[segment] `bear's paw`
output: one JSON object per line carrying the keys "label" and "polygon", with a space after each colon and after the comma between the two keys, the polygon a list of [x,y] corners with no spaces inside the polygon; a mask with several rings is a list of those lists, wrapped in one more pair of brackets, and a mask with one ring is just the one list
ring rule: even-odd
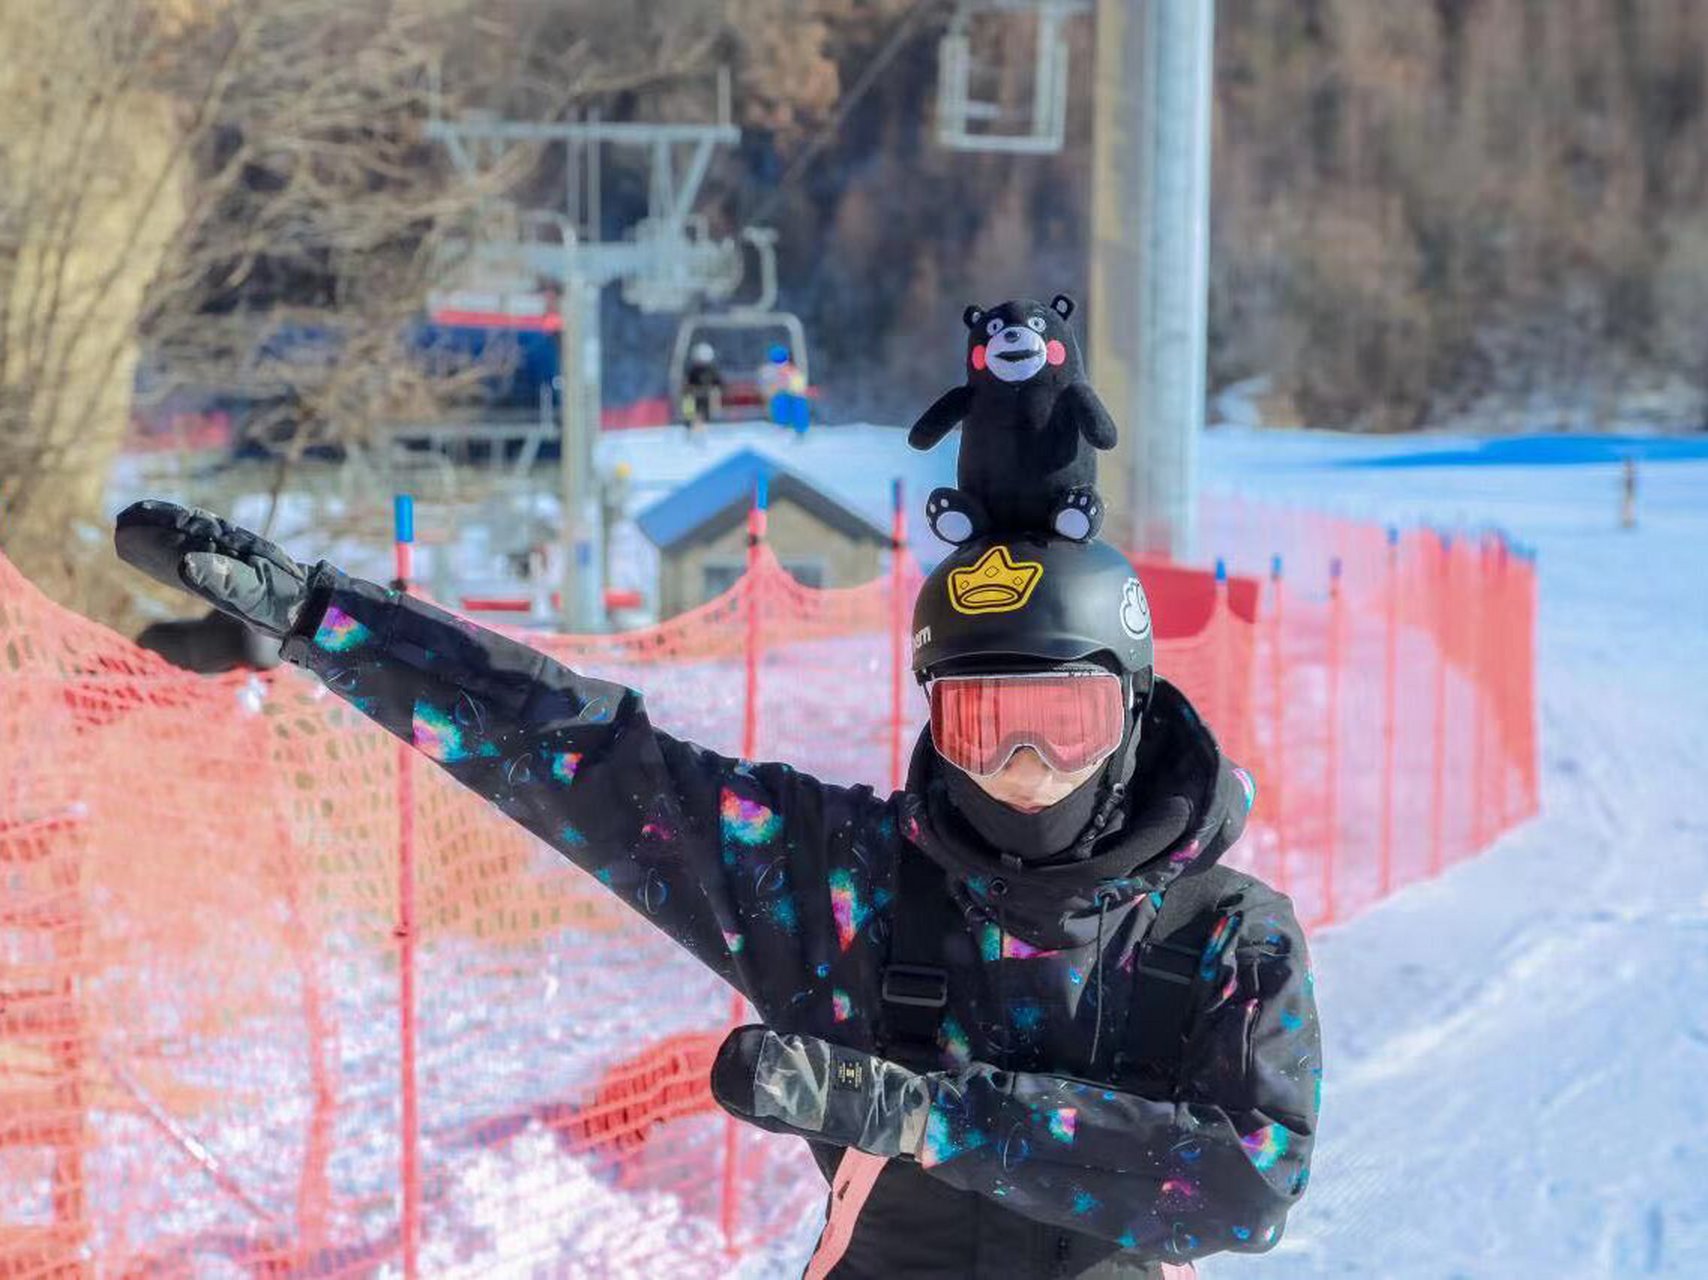
{"label": "bear's paw", "polygon": [[982,523],[982,512],[977,502],[968,495],[954,488],[937,488],[926,500],[925,513],[928,525],[939,539],[952,545],[962,545],[977,534]]}
{"label": "bear's paw", "polygon": [[1091,487],[1081,486],[1068,491],[1054,513],[1053,524],[1055,531],[1063,537],[1078,542],[1085,542],[1094,538],[1101,527],[1103,508],[1098,494]]}

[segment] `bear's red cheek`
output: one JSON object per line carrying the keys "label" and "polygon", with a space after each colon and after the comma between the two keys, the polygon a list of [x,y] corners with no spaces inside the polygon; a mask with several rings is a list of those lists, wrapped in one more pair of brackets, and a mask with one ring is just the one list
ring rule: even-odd
{"label": "bear's red cheek", "polygon": [[986,345],[981,344],[975,346],[971,351],[970,361],[974,370],[984,370],[987,365]]}
{"label": "bear's red cheek", "polygon": [[1059,366],[1065,363],[1066,357],[1065,345],[1060,340],[1050,340],[1047,345],[1046,352],[1048,363],[1053,366]]}

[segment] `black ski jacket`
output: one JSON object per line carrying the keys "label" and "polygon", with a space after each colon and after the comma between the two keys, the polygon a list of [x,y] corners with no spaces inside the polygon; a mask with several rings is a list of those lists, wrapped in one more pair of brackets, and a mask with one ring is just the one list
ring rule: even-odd
{"label": "black ski jacket", "polygon": [[934,755],[922,741],[907,789],[884,800],[865,787],[829,786],[780,763],[744,763],[672,738],[651,726],[638,691],[577,674],[535,651],[419,602],[321,566],[301,632],[286,639],[284,655],[587,871],[745,995],[774,1030],[818,1036],[873,1053],[897,860],[922,855],[937,865],[963,926],[945,941],[950,987],[925,1148],[918,1162],[893,1159],[879,1178],[836,1277],[1150,1276],[1149,1262],[1271,1248],[1305,1185],[1321,1082],[1319,1036],[1304,941],[1287,899],[1248,877],[1234,876],[1199,971],[1183,1069],[1173,1089],[1122,1087],[1118,1060],[1136,953],[1169,881],[1220,856],[1240,834],[1253,795],[1249,778],[1226,762],[1183,695],[1161,681],[1145,724],[1131,793],[1088,860],[1060,867],[1005,869],[959,822],[932,776]]}

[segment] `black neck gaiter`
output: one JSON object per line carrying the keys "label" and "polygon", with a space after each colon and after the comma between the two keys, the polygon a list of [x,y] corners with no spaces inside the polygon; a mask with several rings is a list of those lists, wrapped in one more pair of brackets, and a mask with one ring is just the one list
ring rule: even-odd
{"label": "black neck gaiter", "polygon": [[1072,846],[1091,821],[1103,788],[1103,769],[1062,800],[1036,813],[1024,813],[990,797],[969,775],[939,758],[944,786],[952,808],[993,849],[1031,863],[1057,855]]}

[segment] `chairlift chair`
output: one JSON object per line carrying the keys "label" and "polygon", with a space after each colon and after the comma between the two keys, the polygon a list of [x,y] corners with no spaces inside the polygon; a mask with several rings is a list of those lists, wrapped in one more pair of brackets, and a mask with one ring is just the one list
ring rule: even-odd
{"label": "chairlift chair", "polygon": [[[1069,80],[1068,49],[1061,27],[1067,19],[1090,10],[1093,0],[959,0],[949,26],[939,45],[937,133],[939,143],[950,149],[965,151],[1050,154],[1063,149]],[[972,49],[974,27],[984,23],[1004,24],[1021,14],[1036,15],[1031,111],[1008,110],[1000,102],[977,99],[973,93],[974,78],[989,79],[1000,72],[995,66],[975,64]]]}
{"label": "chairlift chair", "polygon": [[[678,327],[669,370],[669,402],[672,413],[679,412],[684,400],[689,353],[698,337],[709,331],[782,332],[793,364],[810,388],[810,373],[804,327],[797,315],[777,308],[776,232],[773,228],[749,225],[741,229],[740,238],[754,248],[758,267],[757,296],[721,312],[699,312],[685,315]],[[721,399],[724,406],[754,407],[762,413],[765,405],[756,378],[727,381]]]}
{"label": "chairlift chair", "polygon": [[[713,333],[740,332],[783,335],[793,363],[810,387],[810,373],[804,327],[798,316],[788,311],[739,309],[718,313],[696,313],[685,316],[679,324],[673,348],[669,373],[670,404],[673,412],[679,412],[686,393],[686,376],[690,352],[694,343]],[[728,370],[724,368],[725,382],[722,403],[726,411],[733,407],[752,407],[762,414],[764,408],[756,379],[752,377],[730,379]]]}

